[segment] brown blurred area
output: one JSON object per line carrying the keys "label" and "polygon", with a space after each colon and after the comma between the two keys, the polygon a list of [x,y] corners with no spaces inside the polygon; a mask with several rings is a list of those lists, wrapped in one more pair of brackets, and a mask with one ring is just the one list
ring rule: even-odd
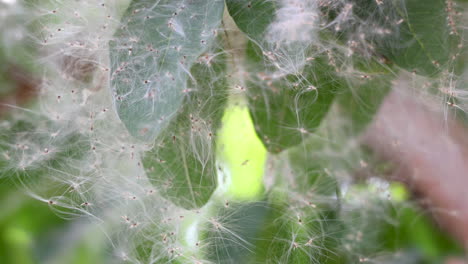
{"label": "brown blurred area", "polygon": [[463,259],[455,258],[450,258],[446,260],[444,264],[464,264],[466,263]]}
{"label": "brown blurred area", "polygon": [[37,96],[39,92],[40,82],[37,78],[32,77],[32,75],[21,68],[13,64],[8,64],[4,72],[0,72],[0,74],[4,75],[14,86],[11,93],[1,96],[0,97],[0,118],[4,117],[6,113],[8,113],[12,106],[20,106],[26,104]]}
{"label": "brown blurred area", "polygon": [[[381,159],[392,162],[397,166],[389,176],[391,180],[401,181],[407,185],[420,205],[432,215],[436,223],[459,241],[464,247],[468,249],[468,129],[454,117],[435,110],[434,105],[440,106],[440,102],[423,101],[421,96],[410,91],[408,83],[404,80],[399,80],[394,89],[388,96],[383,103],[373,122],[368,128],[362,139],[365,145],[369,146]],[[465,261],[457,259],[450,259],[445,263],[449,264],[466,263]]]}

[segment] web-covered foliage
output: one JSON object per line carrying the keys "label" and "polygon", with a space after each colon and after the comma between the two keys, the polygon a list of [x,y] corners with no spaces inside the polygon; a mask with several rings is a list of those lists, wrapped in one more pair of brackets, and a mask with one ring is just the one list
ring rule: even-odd
{"label": "web-covered foliage", "polygon": [[[0,123],[0,174],[5,177],[15,176],[29,193],[65,217],[87,216],[102,228],[102,238],[109,246],[116,261],[136,263],[395,263],[420,263],[422,257],[403,250],[401,244],[381,243],[383,234],[399,228],[394,212],[404,204],[392,198],[389,182],[378,178],[382,172],[372,155],[359,144],[359,138],[397,79],[409,79],[412,86],[408,88],[425,98],[436,99],[439,109],[464,120],[468,102],[463,82],[468,73],[463,64],[466,58],[460,6],[451,0],[225,0],[118,0],[96,1],[29,0],[22,2],[0,2],[0,57],[29,71],[38,88],[36,101],[24,109],[8,103],[10,115]],[[252,191],[246,196],[237,195],[243,178],[258,175],[262,191]],[[229,121],[225,116],[238,110],[250,113],[239,125],[239,131],[222,131]],[[230,134],[248,133],[253,128],[249,139],[229,142]],[[364,182],[354,176],[363,169],[370,170],[371,177]],[[227,148],[233,144],[245,150],[234,153]]]}

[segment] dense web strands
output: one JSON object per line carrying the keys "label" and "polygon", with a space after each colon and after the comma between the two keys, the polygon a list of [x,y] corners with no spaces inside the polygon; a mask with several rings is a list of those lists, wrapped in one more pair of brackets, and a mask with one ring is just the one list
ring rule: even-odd
{"label": "dense web strands", "polygon": [[[0,176],[15,178],[31,196],[47,204],[62,217],[75,221],[85,215],[93,224],[76,225],[82,240],[90,233],[96,233],[112,263],[418,263],[422,258],[408,251],[381,243],[382,234],[399,227],[395,208],[410,208],[407,202],[396,199],[390,183],[378,177],[387,173],[373,155],[360,146],[359,139],[387,94],[395,85],[396,80],[404,80],[410,90],[448,118],[466,119],[467,104],[464,31],[461,5],[450,0],[398,1],[376,0],[130,0],[86,1],[34,0],[23,1],[0,0],[0,60],[22,67],[35,81],[38,90],[33,103],[26,108],[7,101],[9,115],[0,121]],[[364,181],[355,176],[361,174],[370,175]],[[1,75],[0,86],[9,81]]]}
{"label": "dense web strands", "polygon": [[311,45],[316,45],[318,36],[319,24],[319,13],[317,1],[280,1],[279,7],[276,11],[275,18],[269,26],[266,31],[265,39],[273,53],[271,55],[276,57],[278,66],[283,73],[296,73],[301,70],[306,61],[306,56],[307,50]]}
{"label": "dense web strands", "polygon": [[317,1],[281,1],[280,8],[277,10],[274,22],[270,24],[267,30],[267,38],[269,42],[279,44],[282,42],[289,44],[293,42],[306,42],[310,43],[316,40],[319,18]]}

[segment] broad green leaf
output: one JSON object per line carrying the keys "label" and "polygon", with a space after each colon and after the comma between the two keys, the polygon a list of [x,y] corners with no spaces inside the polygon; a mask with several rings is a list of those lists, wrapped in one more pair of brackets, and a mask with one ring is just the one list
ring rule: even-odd
{"label": "broad green leaf", "polygon": [[217,210],[211,221],[205,224],[207,229],[205,240],[208,243],[207,248],[207,258],[215,263],[235,264],[242,263],[252,263],[247,261],[258,252],[255,247],[255,245],[261,237],[259,235],[265,224],[273,220],[268,218],[271,209],[265,201],[257,201],[259,202],[239,203],[225,202]]}
{"label": "broad green leaf", "polygon": [[277,7],[276,1],[256,0],[258,1],[242,0],[226,0],[227,10],[228,8],[229,13],[235,22],[239,29],[249,36],[251,38],[257,41],[261,41],[263,39],[267,29],[271,22],[274,20]]}
{"label": "broad green leaf", "polygon": [[340,129],[345,130],[348,136],[355,136],[364,131],[366,127],[370,124],[384,99],[391,89],[392,85],[392,81],[395,77],[386,66],[380,64],[373,60],[366,64],[362,60],[356,59],[356,63],[355,67],[358,72],[362,72],[362,74],[355,77],[347,79],[347,89],[337,97],[336,101],[339,105],[339,112],[340,116],[334,116],[333,118],[340,118],[344,119],[343,125]]}
{"label": "broad green leaf", "polygon": [[[255,243],[255,247],[248,263],[333,263],[327,261],[339,258],[335,253],[340,232],[338,217],[340,202],[337,196],[337,180],[325,170],[323,163],[329,161],[316,154],[323,151],[323,142],[316,140],[311,144],[295,146],[279,154],[270,155],[268,180],[274,186],[268,193],[267,207],[269,210]],[[305,142],[311,142],[310,138]]]}
{"label": "broad green leaf", "polygon": [[270,201],[270,209],[265,222],[256,241],[257,242],[251,263],[289,263],[293,264],[312,263],[324,263],[339,258],[336,254],[334,237],[338,233],[334,229],[337,222],[336,219],[337,215],[333,211],[325,210],[319,207],[313,207],[304,202],[300,203],[292,196],[283,201],[278,201],[273,198]]}
{"label": "broad green leaf", "polygon": [[[318,8],[314,3],[305,1],[302,6],[295,3],[273,1],[246,1],[226,0],[228,11],[240,30],[244,32],[251,40],[248,44],[246,59],[247,68],[250,75],[247,84],[247,91],[250,111],[255,124],[256,131],[270,153],[278,153],[285,149],[301,143],[303,139],[313,132],[327,113],[335,95],[344,83],[336,77],[334,68],[325,51],[312,51],[318,49],[313,47],[316,37]],[[297,10],[297,16],[304,16],[308,15],[310,19],[306,22],[300,17],[295,22],[288,18],[292,10]]]}
{"label": "broad green leaf", "polygon": [[210,197],[216,187],[216,172],[215,159],[216,149],[215,145],[216,133],[220,125],[221,119],[227,100],[227,85],[225,77],[225,58],[221,55],[216,55],[210,54],[208,64],[194,64],[190,74],[195,78],[188,83],[188,92],[183,104],[176,116],[157,138],[152,150],[144,155],[143,164],[149,178],[163,196],[175,203],[186,208],[193,208],[202,206]]}
{"label": "broad green leaf", "polygon": [[441,67],[448,63],[452,54],[450,53],[451,43],[450,29],[447,23],[448,15],[446,11],[446,1],[442,0],[405,1],[406,5],[402,8],[397,6],[395,8],[403,21],[397,43],[394,39],[388,41],[384,39],[386,45],[379,49],[383,54],[400,66],[408,70],[416,70],[419,74],[431,75],[439,71]]}
{"label": "broad green leaf", "polygon": [[190,69],[196,59],[209,47],[217,33],[217,29],[221,21],[225,3],[221,0],[206,1],[202,0],[155,1],[149,0],[133,0],[122,19],[122,25],[115,34],[114,39],[110,43],[111,81],[116,109],[119,116],[132,136],[151,143],[156,137],[168,124],[179,108],[183,100],[187,81],[190,77]]}
{"label": "broad green leaf", "polygon": [[446,23],[449,17],[446,1],[442,0],[385,1],[363,0],[353,0],[353,13],[360,19],[356,21],[364,21],[369,27],[369,32],[362,32],[364,38],[375,45],[375,51],[400,67],[409,71],[413,71],[422,75],[433,75],[439,72],[450,62],[451,58],[456,52],[453,48],[456,48],[457,37],[454,29]]}
{"label": "broad green leaf", "polygon": [[279,73],[266,66],[270,58],[261,54],[260,50],[250,42],[247,51],[247,63],[251,74],[247,90],[250,111],[255,124],[256,131],[267,148],[269,152],[277,153],[283,150],[301,143],[304,138],[313,133],[327,113],[330,106],[336,94],[343,88],[344,82],[335,75],[335,69],[328,62],[325,56],[321,54],[312,58],[300,73],[276,77]]}

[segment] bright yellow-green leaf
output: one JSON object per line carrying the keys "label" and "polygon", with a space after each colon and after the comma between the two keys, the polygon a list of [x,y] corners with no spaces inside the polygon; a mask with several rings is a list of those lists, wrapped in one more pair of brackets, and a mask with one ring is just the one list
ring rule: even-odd
{"label": "bright yellow-green leaf", "polygon": [[254,126],[247,107],[244,102],[231,102],[223,117],[221,129],[219,133],[218,150],[221,164],[223,168],[223,173],[218,182],[220,188],[225,188],[229,196],[237,200],[253,200],[259,197],[263,194],[263,183],[264,165],[266,160],[267,154],[266,150],[255,131]]}

